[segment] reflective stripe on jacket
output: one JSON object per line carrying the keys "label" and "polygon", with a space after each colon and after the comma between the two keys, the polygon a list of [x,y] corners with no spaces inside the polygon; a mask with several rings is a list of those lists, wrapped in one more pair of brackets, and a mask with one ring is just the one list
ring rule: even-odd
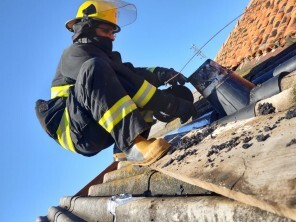
{"label": "reflective stripe on jacket", "polygon": [[73,87],[73,84],[68,84],[70,85],[56,86],[51,87],[51,99],[58,97],[68,97],[69,95],[69,89],[72,85]]}

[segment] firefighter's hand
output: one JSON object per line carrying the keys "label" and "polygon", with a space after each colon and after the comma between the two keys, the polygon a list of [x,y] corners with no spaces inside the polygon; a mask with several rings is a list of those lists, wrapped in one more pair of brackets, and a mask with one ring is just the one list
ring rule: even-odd
{"label": "firefighter's hand", "polygon": [[156,67],[154,73],[156,73],[158,77],[158,79],[161,85],[164,85],[168,83],[168,84],[173,85],[178,85],[176,84],[184,85],[188,80],[184,75],[178,72],[171,68],[169,70],[168,68]]}

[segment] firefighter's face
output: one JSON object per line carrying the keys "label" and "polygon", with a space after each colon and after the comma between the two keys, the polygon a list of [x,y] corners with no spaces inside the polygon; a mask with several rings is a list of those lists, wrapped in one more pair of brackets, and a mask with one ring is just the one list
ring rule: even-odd
{"label": "firefighter's face", "polygon": [[115,40],[115,36],[114,29],[111,25],[107,24],[100,24],[96,29],[96,34],[99,36],[110,38],[113,42]]}

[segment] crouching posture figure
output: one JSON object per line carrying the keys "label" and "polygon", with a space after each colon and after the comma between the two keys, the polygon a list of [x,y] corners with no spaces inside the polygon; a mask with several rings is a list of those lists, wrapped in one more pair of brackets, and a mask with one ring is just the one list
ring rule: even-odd
{"label": "crouching posture figure", "polygon": [[[147,165],[153,163],[169,149],[170,144],[163,139],[147,139],[151,125],[151,119],[147,118],[146,114],[152,111],[159,111],[175,117],[180,117],[181,121],[187,121],[195,112],[193,104],[189,102],[165,93],[157,88],[177,74],[174,70],[159,67],[153,68],[136,68],[130,63],[122,63],[120,53],[112,51],[112,43],[115,38],[115,33],[119,32],[120,28],[117,19],[118,11],[126,6],[130,9],[133,5],[118,1],[105,1],[93,0],[84,2],[79,8],[76,17],[66,23],[67,29],[74,33],[72,38],[73,42],[62,54],[55,77],[52,82],[51,97],[50,101],[38,100],[36,104],[37,115],[44,129],[53,138],[65,149],[87,156],[91,156],[114,144],[125,154],[127,159],[139,165]],[[188,80],[180,73],[171,83],[176,84],[183,84]]]}

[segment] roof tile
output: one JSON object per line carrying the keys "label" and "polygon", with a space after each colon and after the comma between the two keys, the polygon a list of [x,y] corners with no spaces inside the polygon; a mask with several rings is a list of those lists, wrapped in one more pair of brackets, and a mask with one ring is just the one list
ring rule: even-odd
{"label": "roof tile", "polygon": [[216,57],[216,61],[222,65],[229,68],[234,69],[247,60],[254,59],[259,56],[268,54],[271,51],[279,47],[284,47],[288,44],[285,38],[296,39],[296,0],[253,0],[246,10],[248,10],[239,21],[220,50]]}

